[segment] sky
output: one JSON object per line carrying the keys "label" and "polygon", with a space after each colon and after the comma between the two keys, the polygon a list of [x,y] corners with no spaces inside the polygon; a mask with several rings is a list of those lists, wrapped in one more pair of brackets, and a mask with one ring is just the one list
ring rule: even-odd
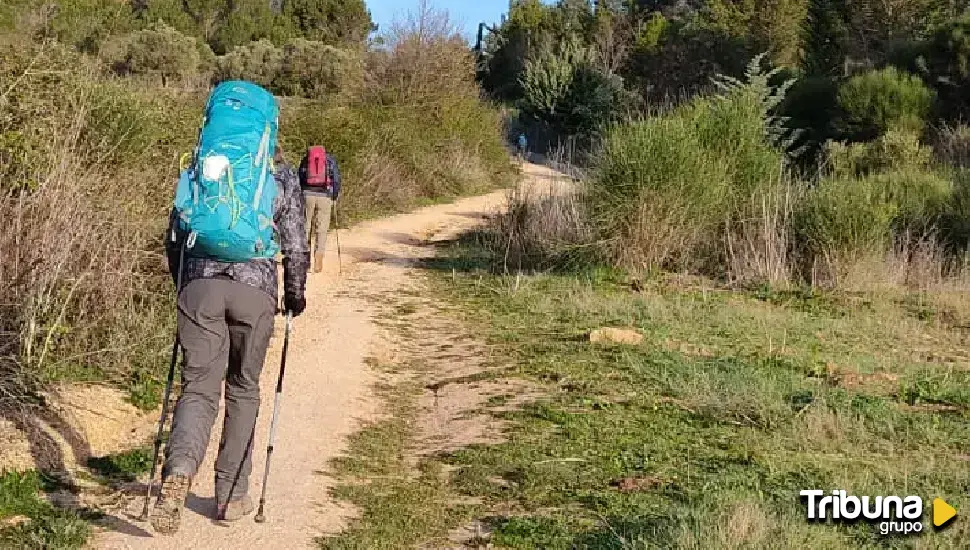
{"label": "sky", "polygon": [[[461,27],[465,36],[472,42],[477,31],[478,24],[483,21],[490,24],[499,22],[501,15],[508,11],[509,0],[431,0],[434,8],[448,10],[453,21]],[[382,30],[388,28],[390,22],[398,15],[404,15],[415,8],[420,0],[365,0],[374,20]]]}

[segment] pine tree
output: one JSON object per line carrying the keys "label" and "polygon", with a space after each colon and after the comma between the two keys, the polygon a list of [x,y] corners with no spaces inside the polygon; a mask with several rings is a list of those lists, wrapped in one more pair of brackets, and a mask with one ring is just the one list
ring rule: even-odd
{"label": "pine tree", "polygon": [[836,0],[810,0],[804,33],[802,66],[806,73],[813,76],[842,76],[847,55],[848,29],[841,6],[843,2]]}

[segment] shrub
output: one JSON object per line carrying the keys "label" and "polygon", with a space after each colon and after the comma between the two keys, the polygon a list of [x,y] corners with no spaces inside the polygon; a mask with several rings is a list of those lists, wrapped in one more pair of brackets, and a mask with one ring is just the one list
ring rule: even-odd
{"label": "shrub", "polygon": [[767,77],[753,68],[749,73],[750,83],[732,85],[723,96],[696,100],[666,116],[655,116],[632,124],[615,127],[607,134],[598,167],[598,177],[590,188],[591,212],[598,235],[607,242],[612,258],[621,265],[638,268],[669,267],[676,269],[711,268],[723,274],[725,251],[724,230],[752,217],[748,209],[752,197],[769,195],[783,173],[784,155],[771,144],[771,120],[767,113],[778,100],[767,85]]}
{"label": "shrub", "polygon": [[858,143],[828,142],[825,147],[827,165],[831,173],[838,176],[850,177],[895,170],[920,170],[928,168],[932,160],[933,153],[931,148],[921,143],[919,135],[913,131],[903,130],[890,130],[872,142]]}
{"label": "shrub", "polygon": [[279,76],[283,66],[283,52],[266,39],[262,39],[244,46],[239,46],[217,60],[216,80],[248,80],[270,89]]}
{"label": "shrub", "polygon": [[362,66],[359,57],[353,52],[328,45],[303,39],[297,39],[283,48],[283,59],[279,74],[274,81],[274,91],[284,95],[317,98],[331,97],[349,87],[350,83],[360,79]]}
{"label": "shrub", "polygon": [[[0,278],[0,368],[4,373],[0,388],[0,406],[10,405],[9,400],[23,399],[47,382],[65,379],[106,379],[125,386],[136,371],[152,378],[163,360],[158,352],[167,346],[161,334],[172,320],[172,309],[166,305],[171,287],[155,249],[169,203],[177,149],[196,136],[199,106],[187,109],[184,102],[160,89],[137,94],[123,81],[105,80],[85,58],[53,47],[35,50],[26,48],[6,57],[0,76],[0,87],[12,91],[0,105],[0,136],[20,136],[23,147],[35,157],[27,173],[12,164],[0,164],[0,181],[8,182],[0,195],[0,216],[16,224],[18,230],[0,235]],[[44,63],[52,72],[31,72],[31,63]]]}
{"label": "shrub", "polygon": [[809,265],[820,260],[831,265],[842,265],[860,260],[867,256],[884,254],[889,248],[895,235],[910,233],[924,233],[932,228],[943,213],[952,191],[952,182],[933,173],[916,170],[905,170],[868,175],[857,179],[841,175],[823,179],[807,195],[795,216],[795,231]]}
{"label": "shrub", "polygon": [[476,61],[460,33],[460,29],[450,20],[447,13],[425,8],[418,15],[405,23],[394,25],[384,37],[388,50],[370,57],[367,100],[389,103],[432,104],[451,98],[478,98],[481,92],[475,81]]}
{"label": "shrub", "polygon": [[160,25],[155,28],[138,31],[132,34],[128,43],[125,62],[125,69],[132,74],[156,75],[162,78],[163,86],[169,79],[178,79],[197,74],[203,69],[204,63],[199,44],[195,38],[183,35],[176,30],[165,25]]}
{"label": "shrub", "polygon": [[545,187],[521,187],[510,192],[508,199],[508,209],[491,221],[485,245],[489,247],[498,267],[504,271],[559,269],[588,263],[591,243],[591,234],[582,194],[568,178],[564,177]]}
{"label": "shrub", "polygon": [[970,250],[970,172],[963,170],[959,170],[954,177],[954,185],[952,194],[946,204],[940,220],[941,231],[944,242],[951,252],[959,256],[965,256]]}
{"label": "shrub", "polygon": [[838,95],[839,104],[843,112],[841,124],[843,133],[848,137],[855,140],[867,140],[880,136],[890,129],[897,128],[918,132],[922,130],[933,106],[934,94],[918,77],[900,71],[893,67],[877,71],[873,71],[851,78],[840,87]]}

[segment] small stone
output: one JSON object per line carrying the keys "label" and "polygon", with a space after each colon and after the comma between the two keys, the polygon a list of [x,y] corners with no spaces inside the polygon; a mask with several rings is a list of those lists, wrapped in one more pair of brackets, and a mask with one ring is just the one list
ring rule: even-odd
{"label": "small stone", "polygon": [[636,329],[627,329],[608,327],[605,327],[591,331],[589,335],[589,342],[596,344],[611,344],[636,345],[641,344],[644,338],[642,334]]}
{"label": "small stone", "polygon": [[32,520],[28,517],[23,515],[15,515],[10,517],[4,518],[0,521],[0,525],[4,528],[14,527],[20,525],[29,523]]}

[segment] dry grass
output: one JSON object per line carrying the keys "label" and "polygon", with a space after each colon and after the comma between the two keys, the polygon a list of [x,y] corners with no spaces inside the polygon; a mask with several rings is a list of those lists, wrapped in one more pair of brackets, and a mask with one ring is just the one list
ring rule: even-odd
{"label": "dry grass", "polygon": [[789,185],[779,185],[769,194],[753,197],[747,211],[761,214],[761,216],[739,221],[734,229],[728,228],[725,237],[727,244],[727,272],[732,281],[739,283],[765,283],[781,287],[787,286],[793,278],[793,267],[790,258],[791,242],[789,225],[791,219],[796,190]]}
{"label": "dry grass", "polygon": [[[167,338],[167,331],[157,332],[167,324],[168,316],[154,307],[167,299],[160,259],[148,247],[155,240],[158,229],[117,201],[125,200],[137,180],[111,178],[92,168],[77,144],[84,112],[82,108],[63,130],[55,150],[62,152],[53,162],[45,178],[31,191],[13,191],[0,198],[0,216],[16,230],[0,233],[0,301],[3,305],[0,348],[3,363],[15,373],[0,385],[0,407],[11,408],[51,380],[64,379],[136,381],[130,378],[138,369],[152,370],[159,338]],[[152,400],[150,395],[140,395],[147,406]]]}
{"label": "dry grass", "polygon": [[559,263],[576,260],[590,242],[592,233],[585,216],[582,197],[563,180],[547,186],[519,187],[509,192],[507,211],[492,220],[490,227],[492,238],[491,246],[494,250],[496,260],[500,260],[504,271],[538,270],[547,269]]}
{"label": "dry grass", "polygon": [[811,273],[811,284],[820,288],[837,289],[848,291],[889,291],[898,290],[924,292],[936,291],[956,286],[966,288],[967,275],[962,263],[955,262],[933,235],[907,233],[897,236],[891,247],[885,251],[858,251],[851,255],[832,253],[816,257]]}

